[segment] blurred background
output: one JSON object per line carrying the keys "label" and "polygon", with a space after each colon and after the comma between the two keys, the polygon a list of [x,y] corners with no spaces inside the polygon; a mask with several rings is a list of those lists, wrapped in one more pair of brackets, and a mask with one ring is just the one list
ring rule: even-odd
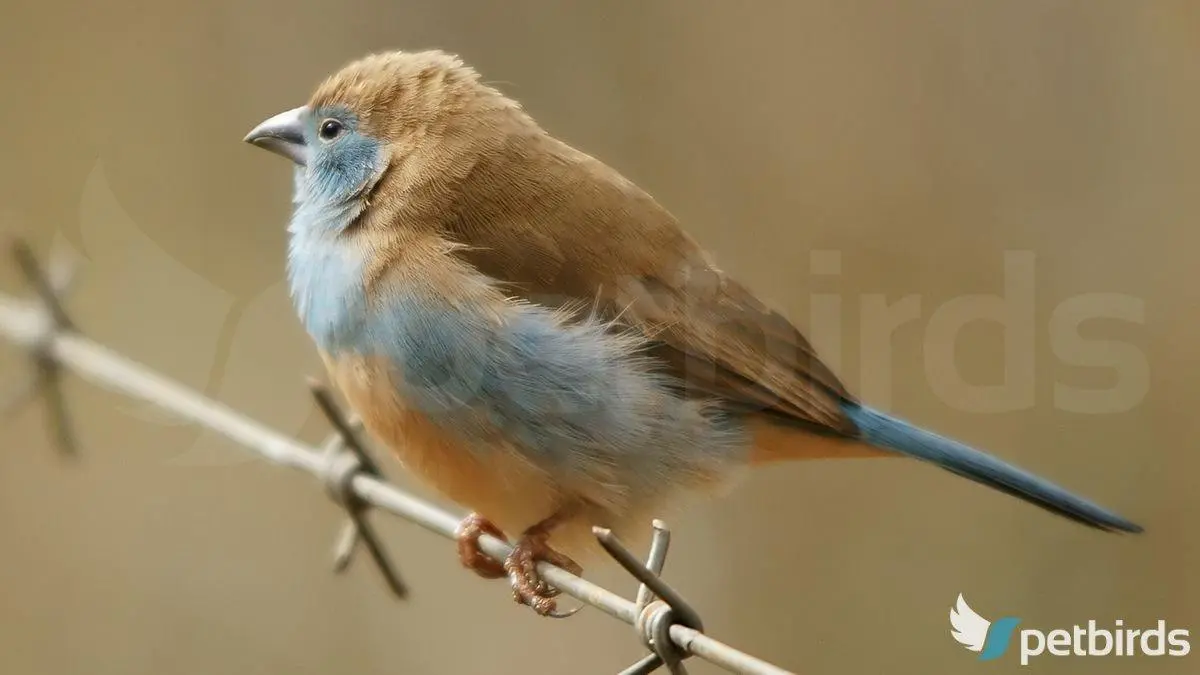
{"label": "blurred background", "polygon": [[[1147,526],[1143,537],[1104,536],[915,462],[863,461],[779,466],[750,475],[732,495],[678,515],[667,577],[696,604],[714,636],[803,674],[1017,672],[1016,654],[985,664],[950,639],[947,612],[960,592],[984,617],[1021,616],[1025,627],[1047,630],[1095,621],[1200,630],[1200,560],[1197,354],[1200,332],[1193,261],[1200,199],[1200,4],[1090,0],[733,3],[721,0],[583,2],[384,0],[68,3],[6,3],[1,31],[0,232],[28,237],[40,253],[78,256],[84,278],[69,307],[89,336],[311,444],[328,432],[303,383],[322,370],[281,286],[291,177],[286,161],[240,142],[262,118],[302,103],[325,75],[371,50],[437,47],[460,54],[555,134],[610,163],[658,197],[733,272],[804,326],[853,390],[872,403],[1037,470]],[[263,463],[219,437],[74,379],[66,386],[83,442],[81,462],[67,466],[52,452],[37,405],[4,422],[0,440],[0,672],[18,675],[73,673],[614,673],[643,652],[631,629],[590,609],[568,622],[544,621],[513,605],[504,584],[479,580],[459,568],[449,543],[393,517],[375,518],[414,593],[410,602],[393,602],[364,558],[343,578],[328,573],[328,551],[342,517],[312,478]],[[1042,673],[1195,673],[1200,653],[1184,657],[1037,657],[1029,668]],[[17,383],[26,365],[8,345],[0,347],[0,384]],[[616,570],[592,568],[587,575],[629,596],[634,585]],[[1005,293],[1005,322],[966,321]],[[0,265],[4,291],[25,292],[12,265]],[[418,490],[391,461],[384,467],[400,485]]]}

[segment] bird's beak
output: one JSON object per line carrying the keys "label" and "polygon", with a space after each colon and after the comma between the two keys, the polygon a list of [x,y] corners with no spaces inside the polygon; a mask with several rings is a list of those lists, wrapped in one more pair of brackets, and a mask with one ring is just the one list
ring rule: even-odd
{"label": "bird's beak", "polygon": [[307,164],[309,149],[305,141],[303,130],[303,122],[307,107],[302,106],[276,115],[264,121],[247,134],[244,141],[275,153],[290,159],[298,165],[303,166]]}

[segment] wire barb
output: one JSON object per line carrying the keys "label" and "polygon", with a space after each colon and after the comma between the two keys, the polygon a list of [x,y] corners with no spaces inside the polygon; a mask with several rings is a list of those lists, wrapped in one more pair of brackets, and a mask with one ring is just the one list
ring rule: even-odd
{"label": "wire barb", "polygon": [[[654,519],[652,523],[653,532],[646,564],[647,569],[656,576],[661,576],[664,568],[671,537],[670,531],[662,520]],[[643,582],[639,587],[636,603],[636,609],[640,613],[652,599],[653,593]]]}
{"label": "wire barb", "polygon": [[678,624],[702,633],[703,626],[699,615],[683,598],[661,578],[670,541],[670,532],[664,522],[656,519],[653,523],[653,534],[647,561],[643,565],[608,528],[593,527],[594,534],[605,551],[641,583],[637,596],[634,627],[652,653],[625,670],[621,675],[646,675],[665,665],[673,675],[687,675],[682,661],[691,655],[675,644],[670,635],[671,625]]}
{"label": "wire barb", "polygon": [[370,505],[353,491],[352,482],[356,474],[364,474],[382,480],[383,476],[378,466],[359,441],[356,430],[362,424],[346,419],[328,391],[320,382],[309,380],[309,387],[317,404],[334,429],[332,436],[324,445],[325,455],[329,468],[325,475],[327,489],[333,498],[346,512],[349,519],[340,532],[334,547],[334,572],[340,573],[348,569],[359,542],[363,542],[393,595],[399,599],[406,599],[409,591],[385,551],[373,527],[365,516]]}
{"label": "wire barb", "polygon": [[7,417],[40,396],[44,398],[48,423],[61,455],[68,458],[77,456],[77,443],[61,386],[62,367],[52,352],[55,338],[62,333],[76,332],[76,327],[62,306],[60,297],[70,289],[74,279],[74,267],[66,264],[52,266],[50,275],[43,272],[30,246],[23,239],[13,239],[10,250],[18,267],[40,300],[41,320],[37,337],[30,348],[30,356],[34,369],[34,375],[11,394],[0,408],[0,414]]}
{"label": "wire barb", "polygon": [[[352,519],[347,518],[339,534],[334,547],[333,569],[335,573],[344,573],[348,568],[359,541],[357,528]],[[342,434],[334,430],[321,446],[321,453],[327,463],[332,465],[339,453],[345,453],[345,446]],[[349,425],[356,436],[362,429],[361,421],[356,418],[348,420]]]}

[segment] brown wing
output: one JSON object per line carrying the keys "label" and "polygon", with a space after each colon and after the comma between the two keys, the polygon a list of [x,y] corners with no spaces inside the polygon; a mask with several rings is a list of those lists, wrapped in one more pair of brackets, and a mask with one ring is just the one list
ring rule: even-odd
{"label": "brown wing", "polygon": [[786,318],[768,308],[745,288],[719,271],[673,217],[647,194],[603,164],[547,136],[533,135],[511,140],[508,146],[479,160],[457,192],[454,207],[439,218],[448,235],[469,247],[460,254],[483,273],[509,284],[509,293],[552,307],[579,306],[637,329],[654,340],[653,354],[695,395],[718,397],[728,405],[844,433],[854,431],[838,404],[849,396],[839,379],[818,359],[810,343]]}

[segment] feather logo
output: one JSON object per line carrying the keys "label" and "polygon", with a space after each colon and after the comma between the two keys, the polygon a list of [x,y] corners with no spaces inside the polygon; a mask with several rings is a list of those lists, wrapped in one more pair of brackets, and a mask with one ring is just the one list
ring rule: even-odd
{"label": "feather logo", "polygon": [[[280,281],[252,295],[235,296],[180,262],[142,230],[121,203],[108,181],[103,163],[97,159],[84,184],[79,207],[79,242],[73,242],[59,232],[50,259],[73,258],[89,280],[73,296],[93,336],[104,341],[107,331],[120,331],[119,348],[169,372],[172,377],[285,433],[298,434],[312,413],[313,403],[300,374],[323,372],[324,367],[295,318],[285,282]],[[185,421],[148,404],[132,403],[121,397],[112,403],[118,412],[157,427],[140,430],[179,450],[168,461],[181,466],[224,467],[251,461],[248,455],[215,431],[194,428]],[[123,327],[132,325],[143,327],[139,332]],[[104,309],[87,313],[87,307]]]}
{"label": "feather logo", "polygon": [[950,608],[949,616],[951,625],[951,635],[960,644],[970,651],[981,652],[979,660],[993,660],[1004,654],[1008,647],[1012,633],[1020,622],[1020,618],[1006,617],[993,623],[977,613],[967,604],[961,592],[954,607]]}
{"label": "feather logo", "polygon": [[981,652],[985,644],[987,632],[991,622],[979,615],[967,605],[961,592],[958,596],[956,606],[950,609],[950,621],[952,628],[951,633],[955,640],[969,650],[976,652]]}

